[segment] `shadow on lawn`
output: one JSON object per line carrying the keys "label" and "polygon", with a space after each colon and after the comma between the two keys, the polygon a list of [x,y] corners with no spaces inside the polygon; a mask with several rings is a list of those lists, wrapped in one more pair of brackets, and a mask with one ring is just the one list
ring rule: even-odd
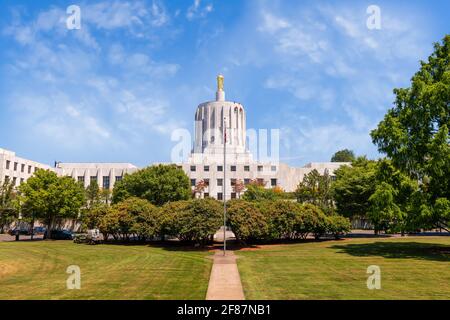
{"label": "shadow on lawn", "polygon": [[373,242],[375,243],[361,244],[333,245],[329,248],[334,249],[339,249],[338,253],[344,253],[359,257],[380,256],[385,258],[416,259],[443,261],[450,261],[450,246],[446,245],[412,242],[403,242],[399,243],[393,242]]}

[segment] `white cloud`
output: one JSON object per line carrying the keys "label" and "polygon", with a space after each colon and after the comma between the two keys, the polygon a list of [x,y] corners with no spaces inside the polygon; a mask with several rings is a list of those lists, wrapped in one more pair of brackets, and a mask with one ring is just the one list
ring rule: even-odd
{"label": "white cloud", "polygon": [[198,18],[202,18],[206,17],[209,13],[213,11],[213,6],[212,4],[208,4],[204,6],[201,5],[201,0],[194,0],[193,4],[189,7],[186,13],[186,18],[189,20],[193,20]]}

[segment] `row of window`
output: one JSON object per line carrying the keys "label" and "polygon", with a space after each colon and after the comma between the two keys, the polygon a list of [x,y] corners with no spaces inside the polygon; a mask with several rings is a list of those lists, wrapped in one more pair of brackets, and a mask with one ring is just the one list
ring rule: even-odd
{"label": "row of window", "polygon": [[[12,180],[14,186],[18,185],[17,184],[17,177],[13,177]],[[10,177],[9,176],[5,176],[5,181],[10,181]],[[20,178],[20,183],[21,185],[24,181],[24,178]]]}
{"label": "row of window", "polygon": [[[29,165],[27,167],[27,173],[30,174],[33,172],[37,171],[38,168],[36,167],[35,166],[33,170],[33,166]],[[13,169],[14,171],[18,171],[19,167],[19,163],[18,162],[14,162],[13,165]],[[11,161],[10,160],[6,160],[6,170],[10,170],[11,165]],[[24,173],[26,168],[26,165],[24,164],[20,164],[20,172]]]}
{"label": "row of window", "polygon": [[[110,176],[103,176],[102,179],[102,188],[105,189],[109,189],[110,187]],[[85,176],[78,176],[77,179],[77,181],[84,184],[85,182]],[[96,176],[90,176],[90,183],[94,182],[98,182],[98,177]],[[115,176],[115,182],[121,181],[123,177],[121,176]]]}
{"label": "row of window", "polygon": [[[216,199],[219,200],[223,200],[223,194],[224,193],[220,192],[218,193],[217,194]],[[237,198],[237,194],[233,192],[231,194],[231,199],[235,199]],[[209,193],[205,192],[203,196],[205,197],[203,198],[208,198],[210,196]]]}
{"label": "row of window", "polygon": [[[216,179],[216,186],[220,187],[223,186],[223,180],[223,178]],[[272,178],[271,180],[270,178],[270,183],[271,187],[273,187],[277,186],[277,180],[276,178]],[[261,178],[257,179],[258,184],[265,185],[265,180]],[[210,179],[204,178],[206,179],[200,179],[205,182],[206,186],[210,186]],[[246,185],[250,184],[251,180],[252,179],[246,178],[243,181],[245,186]],[[230,181],[231,186],[235,186],[237,179],[232,178]],[[197,180],[195,179],[191,179],[191,186],[196,186]]]}
{"label": "row of window", "polygon": [[[209,172],[210,170],[210,166],[208,165],[203,166],[203,172]],[[189,167],[191,172],[196,172],[197,170],[197,166],[193,165]],[[231,165],[229,170],[233,172],[238,170],[236,165]],[[243,165],[245,173],[250,171],[250,166],[248,165]],[[257,171],[260,172],[264,171],[263,170],[263,165],[258,165],[257,167]],[[221,172],[223,171],[223,167],[222,165],[218,165],[217,167],[217,171]],[[277,171],[277,167],[275,166],[271,166],[271,170],[272,172],[276,172]]]}
{"label": "row of window", "polygon": [[[109,189],[110,187],[110,177],[108,176],[103,176],[102,179],[102,188],[105,189]],[[85,180],[85,176],[77,176],[77,181],[84,184]],[[97,176],[91,176],[90,179],[90,183],[95,182],[93,181],[97,182]],[[13,177],[12,179],[13,185],[17,185],[17,177]],[[123,177],[121,176],[116,176],[115,179],[116,182],[121,181]],[[5,181],[9,181],[10,177],[9,176],[5,176]],[[20,178],[20,184],[24,183],[24,178]]]}

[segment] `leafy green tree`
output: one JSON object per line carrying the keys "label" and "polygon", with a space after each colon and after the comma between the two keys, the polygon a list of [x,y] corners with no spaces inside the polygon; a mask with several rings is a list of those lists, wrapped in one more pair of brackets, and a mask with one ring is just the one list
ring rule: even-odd
{"label": "leafy green tree", "polygon": [[428,208],[421,207],[421,215],[433,220],[428,222],[435,226],[441,226],[448,223],[445,218],[447,213],[436,210],[438,199],[450,199],[450,193],[450,39],[450,35],[446,35],[442,43],[435,43],[433,52],[427,61],[422,61],[420,69],[412,78],[410,87],[395,89],[394,93],[396,97],[394,107],[389,110],[376,129],[371,132],[373,142],[378,146],[378,150],[386,154],[392,161],[394,165],[413,179],[420,181]]}
{"label": "leafy green tree", "polygon": [[155,165],[140,170],[132,174],[125,175],[122,181],[116,182],[113,192],[113,203],[117,203],[129,197],[133,196],[148,200],[153,204],[159,206],[171,201],[188,200],[191,196],[190,180],[183,170],[175,165]]}
{"label": "leafy green tree", "polygon": [[99,187],[97,181],[91,181],[90,185],[86,188],[85,192],[86,206],[87,209],[91,209],[96,207],[97,206],[102,202],[101,199],[101,192]]}
{"label": "leafy green tree", "polygon": [[331,186],[332,182],[331,178],[328,172],[326,172],[322,175],[315,169],[305,175],[303,179],[299,184],[295,192],[298,202],[303,203],[311,203],[316,205],[326,212],[332,214],[334,207],[334,205]]}
{"label": "leafy green tree", "polygon": [[418,186],[417,182],[411,179],[393,166],[392,162],[386,159],[382,159],[377,162],[375,177],[376,185],[374,193],[369,197],[370,207],[368,217],[374,225],[375,233],[383,229],[387,231],[395,232],[399,231],[404,232],[408,229],[408,216],[411,206],[411,200],[414,192],[418,192]]}
{"label": "leafy green tree", "polygon": [[268,225],[266,219],[254,202],[251,202],[243,200],[232,200],[227,203],[228,222],[238,241],[246,242],[247,241],[254,241],[266,237],[268,230]]}
{"label": "leafy green tree", "polygon": [[369,197],[374,193],[376,184],[375,176],[376,172],[376,161],[368,160],[364,157],[359,157],[353,162],[351,166],[342,166],[335,171],[336,179],[332,187],[337,213],[348,218],[359,217],[365,217],[370,209]]}
{"label": "leafy green tree", "polygon": [[6,179],[0,186],[0,234],[4,232],[4,227],[12,222],[17,215],[17,207],[13,204],[16,197],[16,193],[14,191],[14,185],[12,181]]}
{"label": "leafy green tree", "polygon": [[47,227],[47,238],[51,238],[51,231],[58,219],[69,218],[75,218],[79,215],[80,209],[84,203],[84,190],[82,186],[69,176],[59,177],[55,173],[48,170],[37,170],[25,183],[21,184],[19,188],[20,196],[19,200],[22,206],[22,212],[26,215],[31,216],[44,222]]}
{"label": "leafy green tree", "polygon": [[348,149],[345,149],[338,151],[332,156],[331,161],[332,162],[351,162],[355,160],[355,156],[353,151]]}

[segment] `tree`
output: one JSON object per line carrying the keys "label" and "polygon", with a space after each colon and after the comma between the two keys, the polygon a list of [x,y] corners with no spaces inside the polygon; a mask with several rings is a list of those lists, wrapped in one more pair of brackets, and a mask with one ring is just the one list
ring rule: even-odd
{"label": "tree", "polygon": [[318,171],[315,169],[304,176],[303,181],[299,183],[295,192],[296,196],[298,202],[303,203],[311,203],[316,205],[326,212],[331,214],[334,208],[331,186],[332,181],[330,176],[327,171],[321,176]]}
{"label": "tree", "polygon": [[338,151],[332,156],[331,161],[332,162],[351,162],[355,160],[355,156],[353,151],[348,149],[345,149]]}
{"label": "tree", "polygon": [[191,197],[191,193],[190,180],[183,170],[175,165],[155,165],[140,170],[132,174],[125,175],[122,181],[116,182],[113,192],[113,203],[117,203],[129,197],[133,196],[148,200],[153,204],[159,206],[171,201],[186,200]]}
{"label": "tree", "polygon": [[389,110],[383,119],[371,133],[372,140],[377,146],[379,151],[386,154],[392,161],[394,166],[399,169],[413,179],[419,181],[427,203],[428,208],[423,208],[422,212],[426,211],[430,214],[423,214],[430,218],[433,225],[437,226],[447,223],[445,218],[446,214],[436,209],[438,199],[450,199],[450,193],[450,39],[450,35],[446,35],[441,43],[434,43],[434,52],[429,56],[428,61],[421,61],[420,70],[411,78],[411,87],[394,89],[395,98],[394,107]]}
{"label": "tree", "polygon": [[55,173],[48,170],[38,170],[24,183],[19,186],[20,198],[20,202],[22,205],[22,212],[26,215],[42,220],[47,227],[47,238],[51,238],[51,231],[58,219],[67,218],[76,218],[79,213],[84,201],[85,192],[82,186],[69,176],[59,177]]}
{"label": "tree", "polygon": [[194,193],[195,195],[199,194],[199,197],[202,198],[202,196],[205,190],[208,186],[205,180],[201,180],[197,182],[194,188]]}
{"label": "tree", "polygon": [[258,239],[262,239],[266,237],[268,232],[268,225],[265,216],[260,211],[258,207],[252,202],[241,200],[230,200],[227,205],[228,222],[235,235],[237,240],[242,242],[249,241],[254,241]]}
{"label": "tree", "polygon": [[14,190],[14,183],[6,179],[0,186],[0,234],[4,232],[4,227],[12,222],[17,215],[17,209],[14,204],[14,200],[16,197]]}
{"label": "tree", "polygon": [[376,161],[368,160],[364,157],[358,157],[352,164],[352,166],[342,166],[334,172],[336,176],[332,189],[336,207],[337,213],[348,218],[359,217],[365,217],[370,208],[369,198],[374,193],[376,183],[375,179],[376,169]]}
{"label": "tree", "polygon": [[240,199],[241,193],[245,190],[245,186],[242,180],[239,179],[238,178],[232,186],[232,188],[233,192],[237,194],[238,199]]}
{"label": "tree", "polygon": [[97,181],[91,181],[90,185],[85,189],[86,208],[89,210],[97,206],[101,203],[101,192],[99,187]]}
{"label": "tree", "polygon": [[392,162],[387,159],[381,159],[376,163],[375,180],[376,185],[374,192],[369,198],[370,206],[368,213],[368,217],[374,225],[375,233],[381,230],[390,231],[394,232],[399,231],[404,232],[409,228],[408,225],[412,225],[407,219],[411,207],[410,203],[414,192],[418,191],[418,186],[417,182],[411,179],[393,166]]}

